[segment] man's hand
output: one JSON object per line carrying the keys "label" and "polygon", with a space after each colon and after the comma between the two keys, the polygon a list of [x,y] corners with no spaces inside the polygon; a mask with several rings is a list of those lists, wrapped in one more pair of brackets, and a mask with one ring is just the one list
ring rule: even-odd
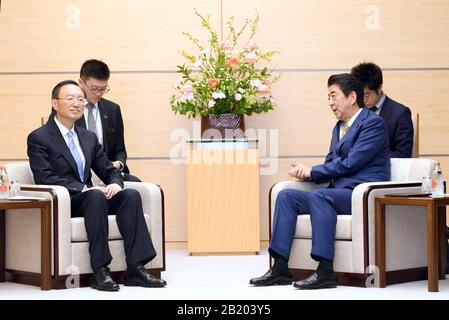
{"label": "man's hand", "polygon": [[114,195],[121,191],[122,189],[120,186],[120,185],[114,183],[114,184],[107,185],[105,189],[105,195],[107,199],[111,199]]}
{"label": "man's hand", "polygon": [[90,188],[86,188],[83,192],[90,190],[100,190],[105,196],[108,199],[112,198],[112,197],[120,191],[123,189],[117,184],[110,184],[105,187],[101,186],[95,186]]}
{"label": "man's hand", "polygon": [[311,176],[310,173],[312,168],[302,163],[291,162],[290,165],[292,167],[289,173],[288,172],[289,176],[302,180],[309,180]]}
{"label": "man's hand", "polygon": [[123,169],[122,168],[122,165],[120,161],[116,160],[118,161],[113,161],[112,163],[115,168],[119,170]]}

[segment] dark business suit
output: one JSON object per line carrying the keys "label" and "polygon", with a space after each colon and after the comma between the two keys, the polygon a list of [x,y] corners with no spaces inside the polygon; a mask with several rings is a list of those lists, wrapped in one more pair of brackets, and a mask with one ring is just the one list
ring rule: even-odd
{"label": "dark business suit", "polygon": [[[123,166],[124,180],[127,181],[133,181],[140,182],[141,180],[134,176],[130,175],[130,171],[126,163],[127,155],[124,138],[124,128],[123,121],[119,105],[109,100],[103,98],[98,101],[99,114],[101,118],[103,137],[103,147],[110,161],[119,161],[123,163],[124,167]],[[87,128],[86,122],[83,115],[75,124],[81,127]],[[51,118],[55,114],[53,108]]]}
{"label": "dark business suit", "polygon": [[276,201],[273,226],[273,232],[269,250],[273,257],[273,251],[288,260],[294,235],[296,230],[297,214],[310,214],[312,227],[312,257],[322,257],[330,260],[334,260],[334,246],[337,214],[351,214],[351,200],[353,188],[364,182],[390,180],[390,161],[387,143],[387,131],[384,121],[376,114],[363,107],[359,114],[344,137],[340,141],[339,137],[341,120],[337,123],[333,130],[330,150],[323,164],[312,167],[311,174],[311,181],[318,183],[330,182],[330,186],[325,189],[320,189],[310,192],[290,189],[281,191],[278,195]]}
{"label": "dark business suit", "polygon": [[388,132],[390,154],[391,158],[409,158],[412,156],[413,140],[413,124],[411,118],[411,112],[409,108],[393,100],[386,96],[386,97],[379,114],[384,120],[387,126]]}
{"label": "dark business suit", "polygon": [[84,216],[90,252],[91,266],[94,271],[103,266],[107,266],[112,260],[108,244],[108,221],[107,214],[115,214],[119,229],[123,237],[127,263],[130,267],[139,263],[145,264],[153,259],[156,255],[144,218],[141,199],[139,194],[136,190],[124,189],[108,200],[101,191],[97,190],[82,191],[85,186],[92,187],[91,168],[105,184],[115,183],[123,187],[123,180],[119,171],[114,168],[103,149],[94,133],[83,128],[75,126],[79,142],[85,158],[84,177],[80,179],[75,161],[54,119],[50,118],[46,125],[33,131],[28,137],[28,155],[35,182],[39,184],[61,185],[68,189],[71,199],[71,213],[72,217]]}

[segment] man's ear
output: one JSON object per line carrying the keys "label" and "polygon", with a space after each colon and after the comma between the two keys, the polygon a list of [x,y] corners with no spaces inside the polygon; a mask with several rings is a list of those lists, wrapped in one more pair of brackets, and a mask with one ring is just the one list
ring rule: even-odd
{"label": "man's ear", "polygon": [[56,112],[58,109],[57,101],[56,99],[52,99],[51,102],[52,107]]}
{"label": "man's ear", "polygon": [[382,92],[383,84],[380,84],[380,85],[377,91],[377,94],[380,94]]}
{"label": "man's ear", "polygon": [[349,95],[350,101],[353,106],[356,102],[357,104],[357,95],[355,91],[351,91],[351,93]]}

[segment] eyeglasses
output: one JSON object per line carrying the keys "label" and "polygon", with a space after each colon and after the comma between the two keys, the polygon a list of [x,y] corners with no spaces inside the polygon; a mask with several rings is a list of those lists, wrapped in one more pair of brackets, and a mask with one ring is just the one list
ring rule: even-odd
{"label": "eyeglasses", "polygon": [[53,98],[57,100],[62,100],[70,104],[74,104],[87,105],[88,101],[83,97],[79,97],[67,96],[68,97],[60,98]]}
{"label": "eyeglasses", "polygon": [[98,88],[96,87],[92,88],[88,86],[86,82],[82,79],[81,80],[88,89],[93,93],[98,95],[100,94],[104,94],[110,91],[110,87],[108,85],[104,88]]}

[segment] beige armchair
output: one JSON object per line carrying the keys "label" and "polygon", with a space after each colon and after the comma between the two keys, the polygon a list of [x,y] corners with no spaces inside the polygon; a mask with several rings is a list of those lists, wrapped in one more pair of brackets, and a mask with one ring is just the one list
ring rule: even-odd
{"label": "beige armchair", "polygon": [[[80,286],[89,285],[89,280],[91,273],[87,237],[83,218],[71,218],[70,199],[68,190],[62,186],[42,185],[35,185],[28,161],[20,163],[11,163],[5,165],[10,180],[20,182],[22,189],[22,195],[44,197],[52,201],[52,260],[51,271],[53,288],[65,288],[73,285],[75,277],[79,275]],[[9,215],[6,209],[6,261],[7,277],[12,281],[23,283],[39,285],[40,273],[40,214],[38,209],[24,209],[22,214],[17,213]],[[160,277],[160,273],[165,270],[164,197],[162,189],[155,184],[135,182],[125,182],[125,188],[134,188],[140,193],[142,199],[145,218],[157,255],[146,267],[153,276]],[[113,260],[109,266],[115,279],[120,283],[123,279],[123,272],[126,268],[126,264],[123,244],[114,215],[109,215],[109,245]]]}
{"label": "beige armchair", "polygon": [[[337,282],[342,285],[365,286],[369,275],[373,272],[369,266],[375,266],[374,201],[376,196],[395,193],[420,192],[422,176],[427,176],[431,174],[436,162],[432,160],[411,158],[407,159],[392,158],[391,163],[391,181],[359,184],[354,190],[352,197],[352,215],[339,215],[337,219],[334,268],[337,274]],[[426,220],[425,208],[419,207],[387,206],[386,210],[387,282],[392,283],[426,279],[427,273]],[[311,224],[309,215],[299,215],[289,261],[289,267],[295,280],[307,277],[317,267],[317,263],[310,257],[311,247]],[[316,188],[325,186],[307,182],[285,181],[276,184],[271,188],[269,198],[271,227],[276,199],[279,192],[285,189],[296,189],[310,191]]]}

